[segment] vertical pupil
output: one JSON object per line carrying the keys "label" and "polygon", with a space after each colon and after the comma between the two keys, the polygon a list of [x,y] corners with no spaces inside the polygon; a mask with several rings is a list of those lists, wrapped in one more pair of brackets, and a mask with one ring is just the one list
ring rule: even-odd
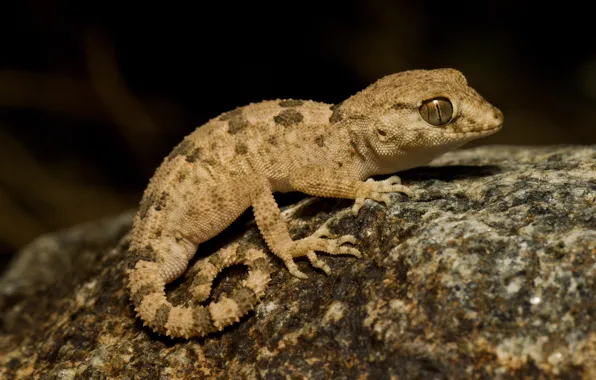
{"label": "vertical pupil", "polygon": [[441,126],[445,125],[451,121],[453,117],[453,106],[450,100],[446,98],[442,97],[436,97],[438,98],[429,99],[423,102],[419,109],[419,113],[426,122],[432,125],[437,126]]}
{"label": "vertical pupil", "polygon": [[437,115],[437,119],[439,124],[443,123],[442,115],[441,112],[441,108],[439,102],[439,100],[434,100],[433,103],[434,104]]}

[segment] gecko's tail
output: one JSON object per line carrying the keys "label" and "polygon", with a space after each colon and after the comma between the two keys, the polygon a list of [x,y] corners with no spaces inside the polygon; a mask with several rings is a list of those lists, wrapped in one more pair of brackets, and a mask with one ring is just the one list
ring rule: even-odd
{"label": "gecko's tail", "polygon": [[129,288],[131,292],[131,299],[137,314],[144,322],[148,326],[153,329],[156,333],[173,337],[182,337],[186,338],[203,336],[214,331],[218,331],[235,322],[254,308],[264,294],[265,290],[270,279],[270,267],[267,257],[261,250],[249,249],[243,254],[237,254],[237,244],[225,249],[223,249],[198,263],[199,270],[193,282],[191,291],[196,301],[201,302],[208,298],[211,291],[211,285],[217,274],[227,267],[238,264],[243,264],[249,267],[248,277],[242,281],[241,287],[234,290],[231,295],[221,297],[219,301],[213,301],[208,306],[186,307],[172,305],[166,298],[165,289],[166,283],[160,274],[159,264],[155,262],[140,260],[129,273]]}

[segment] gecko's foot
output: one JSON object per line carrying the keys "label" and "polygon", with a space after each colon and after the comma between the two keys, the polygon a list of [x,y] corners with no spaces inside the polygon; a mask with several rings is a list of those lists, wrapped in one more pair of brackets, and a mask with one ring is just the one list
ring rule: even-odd
{"label": "gecko's foot", "polygon": [[352,210],[353,215],[357,215],[360,209],[368,198],[378,202],[382,202],[388,205],[391,203],[390,196],[386,193],[399,192],[404,194],[414,199],[417,195],[409,188],[401,184],[401,179],[397,176],[392,176],[382,181],[375,181],[371,178],[361,184],[360,188],[357,193],[358,196],[355,200]]}
{"label": "gecko's foot", "polygon": [[323,227],[311,236],[292,242],[292,245],[286,250],[287,254],[282,258],[289,272],[295,276],[304,279],[308,276],[299,270],[293,259],[297,257],[306,256],[313,267],[323,270],[328,276],[331,272],[330,267],[322,260],[317,257],[315,251],[319,251],[334,255],[338,255],[343,254],[352,255],[359,258],[361,257],[360,251],[353,247],[344,245],[345,243],[354,244],[358,241],[353,235],[346,235],[333,239],[326,238],[330,233],[326,227]]}

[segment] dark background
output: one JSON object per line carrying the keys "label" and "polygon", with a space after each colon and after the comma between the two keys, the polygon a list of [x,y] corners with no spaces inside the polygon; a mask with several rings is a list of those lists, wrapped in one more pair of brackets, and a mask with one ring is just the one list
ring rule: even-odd
{"label": "dark background", "polygon": [[546,2],[428,0],[421,2],[368,0],[332,2],[220,3],[141,3],[104,1],[100,3],[48,0],[5,1],[0,7],[0,217],[0,269],[14,251],[40,234],[136,207],[149,176],[173,146],[196,127],[227,110],[264,99],[287,98],[311,99],[336,104],[384,75],[408,69],[450,67],[461,69],[473,87],[506,114],[504,130],[478,144],[595,144],[596,62],[593,13],[569,2],[551,8]]}

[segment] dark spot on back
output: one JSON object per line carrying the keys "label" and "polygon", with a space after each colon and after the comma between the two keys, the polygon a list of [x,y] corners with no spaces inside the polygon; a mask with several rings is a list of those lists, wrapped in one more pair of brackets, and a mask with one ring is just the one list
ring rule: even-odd
{"label": "dark spot on back", "polygon": [[330,106],[330,110],[332,111],[336,111],[343,103],[343,101],[338,103],[337,103]]}
{"label": "dark spot on back", "polygon": [[340,108],[343,102],[341,102],[331,106],[330,109],[333,112],[329,119],[330,124],[331,123],[334,123],[342,120],[343,118],[340,111]]}
{"label": "dark spot on back", "polygon": [[246,144],[240,142],[235,145],[235,153],[241,155],[243,155],[247,153],[248,152],[248,148]]}
{"label": "dark spot on back", "polygon": [[215,159],[211,158],[207,158],[202,161],[204,165],[213,166],[217,164],[217,161]]}
{"label": "dark spot on back", "polygon": [[191,150],[193,149],[193,145],[192,142],[185,138],[182,142],[177,145],[167,157],[167,160],[170,161],[176,157],[180,155],[188,155]]}
{"label": "dark spot on back", "polygon": [[247,127],[249,123],[244,117],[242,108],[238,108],[234,110],[224,113],[220,118],[221,121],[228,121],[228,132],[231,134],[236,134]]}
{"label": "dark spot on back", "polygon": [[325,144],[325,139],[323,135],[320,135],[316,137],[314,141],[319,147],[323,147]]}
{"label": "dark spot on back", "polygon": [[297,100],[290,99],[286,100],[283,100],[279,102],[279,106],[284,107],[296,107],[301,106],[304,102],[301,100]]}
{"label": "dark spot on back", "polygon": [[299,112],[293,109],[288,109],[283,111],[276,116],[274,118],[275,123],[282,125],[286,127],[292,125],[300,123],[304,119],[303,115]]}
{"label": "dark spot on back", "polygon": [[230,120],[229,123],[228,132],[231,134],[236,134],[240,132],[242,130],[249,126],[249,124],[247,120],[242,117],[238,117],[240,118],[235,118]]}
{"label": "dark spot on back", "polygon": [[163,191],[160,197],[155,206],[155,210],[157,211],[161,211],[162,209],[166,207],[166,202],[168,197],[168,193]]}
{"label": "dark spot on back", "polygon": [[276,146],[278,144],[277,137],[274,135],[270,135],[272,136],[269,136],[267,140],[269,144],[274,145],[272,146]]}
{"label": "dark spot on back", "polygon": [[220,116],[220,120],[223,121],[228,121],[236,117],[242,116],[242,108],[240,107],[230,111],[226,112]]}
{"label": "dark spot on back", "polygon": [[200,152],[201,152],[200,148],[195,148],[191,153],[187,155],[186,160],[186,161],[191,162],[191,163],[196,161],[200,156]]}
{"label": "dark spot on back", "polygon": [[155,192],[152,191],[143,197],[140,203],[139,208],[139,215],[140,219],[144,219],[146,216],[150,207],[155,203]]}

